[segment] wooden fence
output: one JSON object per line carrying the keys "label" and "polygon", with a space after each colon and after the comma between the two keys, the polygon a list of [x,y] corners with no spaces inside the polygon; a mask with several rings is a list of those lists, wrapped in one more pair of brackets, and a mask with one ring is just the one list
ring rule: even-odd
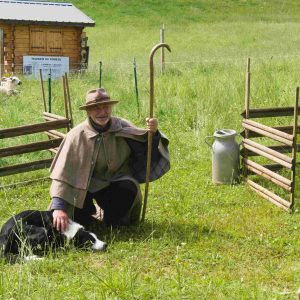
{"label": "wooden fence", "polygon": [[[255,109],[250,109],[250,59],[248,59],[246,77],[245,100],[245,111],[241,114],[244,118],[242,124],[244,130],[243,135],[244,137],[242,145],[243,145],[242,153],[243,170],[248,186],[264,198],[270,201],[276,205],[287,211],[293,209],[295,202],[295,186],[296,164],[296,154],[300,147],[297,143],[297,135],[300,131],[298,125],[298,113],[299,89],[297,86],[296,91],[294,107],[271,108]],[[289,195],[289,199],[284,199],[273,192],[250,179],[250,175],[257,175],[285,190]],[[293,117],[293,126],[268,126],[256,121],[250,120],[256,118],[262,118],[285,117],[288,116]],[[281,143],[276,145],[266,146],[251,139],[257,137],[264,137],[267,141],[271,140]],[[254,161],[249,157],[260,156],[272,161],[272,164],[263,165]],[[275,172],[283,168],[289,171],[290,178],[287,178]],[[290,157],[287,153],[291,153]]]}
{"label": "wooden fence", "polygon": [[[56,129],[65,129],[65,131],[69,131],[73,126],[71,103],[69,89],[68,78],[66,73],[62,78],[64,99],[65,117],[55,114],[47,112],[43,113],[44,122],[11,128],[0,129],[0,140],[2,139],[11,138],[45,132],[48,137],[48,140],[42,140],[37,142],[8,147],[0,147],[0,159],[3,158],[28,153],[39,151],[48,150],[53,153],[57,153],[57,148],[60,144],[65,136],[65,133],[59,131]],[[0,167],[0,177],[25,172],[32,171],[44,168],[48,168],[51,164],[53,157],[48,159],[36,160],[25,163],[20,163]],[[43,93],[44,107],[46,109],[43,84],[41,79],[41,85]]]}
{"label": "wooden fence", "polygon": [[[9,147],[0,148],[0,158],[8,157],[37,151],[48,150],[55,153],[57,148],[66,134],[63,133],[56,130],[64,128],[69,130],[71,124],[70,120],[64,117],[45,112],[43,114],[45,122],[12,128],[0,129],[0,139],[10,138],[37,133],[44,132],[48,135],[49,139],[32,143]],[[18,173],[31,171],[49,167],[53,158],[32,161],[31,162],[0,167],[0,177]]]}

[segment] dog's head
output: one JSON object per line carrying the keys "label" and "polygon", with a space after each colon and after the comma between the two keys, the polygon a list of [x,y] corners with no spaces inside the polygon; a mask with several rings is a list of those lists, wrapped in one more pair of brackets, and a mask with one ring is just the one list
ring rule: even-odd
{"label": "dog's head", "polygon": [[93,250],[103,251],[107,249],[107,244],[104,242],[99,240],[95,234],[85,230],[83,226],[69,219],[69,225],[67,230],[63,232],[63,234],[67,239],[68,240],[72,240],[74,243],[75,247],[84,248],[89,248]]}
{"label": "dog's head", "polygon": [[75,235],[73,239],[74,241],[74,245],[79,248],[85,248],[89,249],[90,248],[93,250],[102,251],[106,250],[107,246],[108,245],[104,242],[99,240],[95,234],[87,231],[82,228],[80,228]]}

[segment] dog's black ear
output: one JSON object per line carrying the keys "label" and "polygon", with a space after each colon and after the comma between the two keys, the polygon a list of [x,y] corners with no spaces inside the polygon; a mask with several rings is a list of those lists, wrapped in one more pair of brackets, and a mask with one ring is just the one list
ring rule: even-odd
{"label": "dog's black ear", "polygon": [[96,241],[94,237],[87,231],[81,228],[81,229],[78,230],[73,239],[74,246],[78,248],[85,248],[89,249],[95,242]]}

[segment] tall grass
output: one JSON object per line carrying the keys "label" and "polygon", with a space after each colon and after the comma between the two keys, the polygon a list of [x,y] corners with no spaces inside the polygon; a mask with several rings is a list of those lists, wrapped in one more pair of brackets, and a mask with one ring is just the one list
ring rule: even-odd
{"label": "tall grass", "polygon": [[[251,56],[251,107],[292,106],[299,81],[299,9],[297,1],[142,1],[72,1],[96,21],[96,27],[87,29],[91,51],[90,69],[87,73],[70,75],[70,87],[75,125],[86,117],[78,108],[83,103],[86,90],[98,86],[99,76],[98,62],[103,60],[103,85],[119,103],[115,108],[115,114],[128,119],[140,126],[144,126],[144,118],[148,115],[149,87],[148,55],[153,45],[159,41],[159,28],[163,22],[166,27],[166,40],[173,52],[166,54],[166,72],[162,76],[156,56],[155,95],[155,114],[159,120],[161,129],[169,138],[173,169],[160,180],[151,184],[146,223],[136,228],[109,229],[102,226],[94,229],[109,245],[108,252],[99,254],[72,249],[47,256],[44,261],[12,265],[0,265],[0,299],[236,299],[295,299],[300,282],[299,247],[299,213],[289,215],[254,194],[243,184],[232,186],[214,186],[211,182],[210,148],[204,143],[204,137],[212,134],[218,128],[241,130],[241,114],[244,106],[244,79],[246,58]],[[0,95],[0,127],[4,128],[42,121],[43,102],[39,82],[24,79],[24,83],[18,96],[9,98]],[[49,202],[49,180],[27,185],[0,189],[0,225],[13,214],[25,209],[46,209]],[[4,185],[49,175],[46,170],[0,178],[0,184]],[[53,112],[63,114],[62,82],[56,81],[53,85]],[[137,59],[141,113],[138,117],[134,90],[132,57]],[[0,165],[29,160],[38,156],[34,154],[0,160]],[[13,145],[42,137],[33,135],[29,138],[1,140],[1,145]],[[283,126],[283,121],[276,118],[275,123]],[[50,156],[46,151],[41,156]]]}

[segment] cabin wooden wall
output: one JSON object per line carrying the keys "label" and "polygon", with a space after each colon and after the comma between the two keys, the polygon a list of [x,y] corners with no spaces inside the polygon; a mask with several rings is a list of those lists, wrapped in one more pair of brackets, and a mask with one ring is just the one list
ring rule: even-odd
{"label": "cabin wooden wall", "polygon": [[3,31],[3,46],[4,54],[3,52],[4,57],[3,61],[4,63],[4,67],[3,69],[4,73],[8,72],[8,68],[7,63],[11,64],[12,60],[11,59],[11,50],[10,52],[11,46],[10,48],[9,42],[11,39],[10,25],[0,23],[0,27]]}
{"label": "cabin wooden wall", "polygon": [[62,56],[69,57],[70,67],[69,65],[70,70],[76,70],[80,68],[81,52],[81,37],[83,28],[79,27],[55,26],[28,25],[14,24],[6,24],[0,22],[0,27],[4,32],[4,73],[23,73],[23,55],[52,56]]}

